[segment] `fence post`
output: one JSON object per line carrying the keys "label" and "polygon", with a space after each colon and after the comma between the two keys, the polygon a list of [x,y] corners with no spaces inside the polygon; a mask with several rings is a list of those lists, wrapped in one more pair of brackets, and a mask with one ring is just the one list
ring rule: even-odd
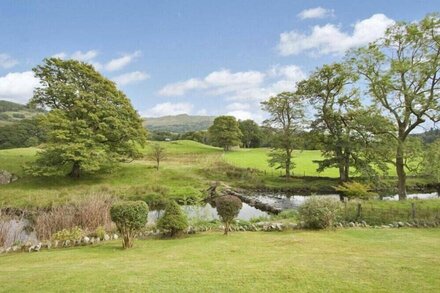
{"label": "fence post", "polygon": [[362,206],[361,203],[358,203],[357,208],[357,219],[360,219],[361,217],[362,210]]}
{"label": "fence post", "polygon": [[411,205],[412,217],[413,221],[415,220],[416,216],[416,206],[414,202],[412,202]]}

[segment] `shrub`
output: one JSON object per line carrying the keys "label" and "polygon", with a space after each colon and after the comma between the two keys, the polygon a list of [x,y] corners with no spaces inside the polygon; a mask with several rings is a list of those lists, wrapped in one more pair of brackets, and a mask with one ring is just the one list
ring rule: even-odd
{"label": "shrub", "polygon": [[186,216],[181,210],[179,206],[176,202],[171,200],[167,205],[164,215],[158,220],[157,226],[159,229],[168,231],[169,235],[172,237],[179,235],[182,231],[188,227],[188,221]]}
{"label": "shrub", "polygon": [[116,225],[123,238],[123,248],[129,248],[133,246],[133,240],[137,232],[143,227],[144,227],[148,220],[148,206],[145,202],[141,201],[127,201],[123,202],[118,202],[113,205],[110,210],[111,218]]}
{"label": "shrub", "polygon": [[105,229],[101,226],[97,227],[94,233],[94,235],[102,240],[103,240],[106,234],[106,233]]}
{"label": "shrub", "polygon": [[365,199],[363,200],[369,199],[378,195],[377,193],[371,192],[369,191],[370,187],[367,185],[357,182],[346,182],[334,188],[336,189],[334,190],[341,192],[343,196],[348,198],[351,199],[356,198],[361,199]]}
{"label": "shrub", "polygon": [[242,202],[238,197],[231,195],[222,196],[217,198],[215,202],[217,212],[225,226],[224,235],[228,235],[230,225],[232,222],[238,215],[242,207]]}
{"label": "shrub", "polygon": [[65,241],[66,240],[79,240],[83,237],[85,233],[84,232],[81,228],[77,227],[73,227],[75,228],[68,229],[64,229],[53,234],[52,237],[55,240]]}
{"label": "shrub", "polygon": [[299,219],[304,222],[305,228],[318,229],[323,229],[333,227],[333,225],[339,218],[341,214],[342,210],[342,204],[339,200],[331,198],[327,198],[311,196],[305,203],[299,207],[298,211],[299,215]]}

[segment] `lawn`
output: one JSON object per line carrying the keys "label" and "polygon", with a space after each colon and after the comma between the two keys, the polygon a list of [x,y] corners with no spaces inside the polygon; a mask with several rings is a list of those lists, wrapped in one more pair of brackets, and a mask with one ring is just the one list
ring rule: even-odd
{"label": "lawn", "polygon": [[25,291],[42,292],[54,291],[73,292],[95,291],[154,292],[168,291],[177,292],[387,292],[437,292],[440,287],[440,255],[438,251],[440,244],[440,229],[343,229],[335,231],[306,231],[277,233],[251,232],[233,233],[227,237],[217,233],[199,234],[182,239],[166,240],[153,239],[136,241],[133,249],[122,251],[118,240],[93,246],[28,253],[0,255],[0,292],[21,292]]}

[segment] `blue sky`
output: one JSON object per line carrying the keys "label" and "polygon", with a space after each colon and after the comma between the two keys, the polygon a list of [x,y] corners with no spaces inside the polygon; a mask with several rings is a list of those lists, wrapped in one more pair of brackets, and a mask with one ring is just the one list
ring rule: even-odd
{"label": "blue sky", "polygon": [[40,63],[44,57],[54,56],[77,59],[92,63],[103,74],[114,81],[130,98],[136,109],[144,116],[158,116],[182,113],[210,115],[231,114],[241,119],[252,118],[260,121],[264,115],[259,109],[259,102],[280,91],[294,89],[295,82],[303,78],[317,66],[341,59],[345,50],[365,44],[382,35],[385,27],[398,20],[412,21],[420,19],[428,13],[440,10],[440,0],[371,1],[258,1],[254,0],[214,1],[6,1],[0,1],[0,98],[23,103],[31,97],[33,89],[38,83],[30,71],[32,67]]}

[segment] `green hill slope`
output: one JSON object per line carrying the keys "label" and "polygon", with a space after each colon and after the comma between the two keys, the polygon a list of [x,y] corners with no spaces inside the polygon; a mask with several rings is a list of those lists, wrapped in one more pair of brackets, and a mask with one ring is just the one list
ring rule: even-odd
{"label": "green hill slope", "polygon": [[171,116],[166,116],[154,118],[144,118],[144,126],[148,128],[151,131],[167,131],[177,133],[184,133],[190,131],[194,131],[207,130],[212,124],[215,118],[214,116],[195,116],[184,114],[179,115]]}
{"label": "green hill slope", "polygon": [[32,117],[41,112],[41,110],[32,109],[24,105],[16,103],[3,100],[0,100],[0,126],[12,123],[23,119],[27,119]]}

